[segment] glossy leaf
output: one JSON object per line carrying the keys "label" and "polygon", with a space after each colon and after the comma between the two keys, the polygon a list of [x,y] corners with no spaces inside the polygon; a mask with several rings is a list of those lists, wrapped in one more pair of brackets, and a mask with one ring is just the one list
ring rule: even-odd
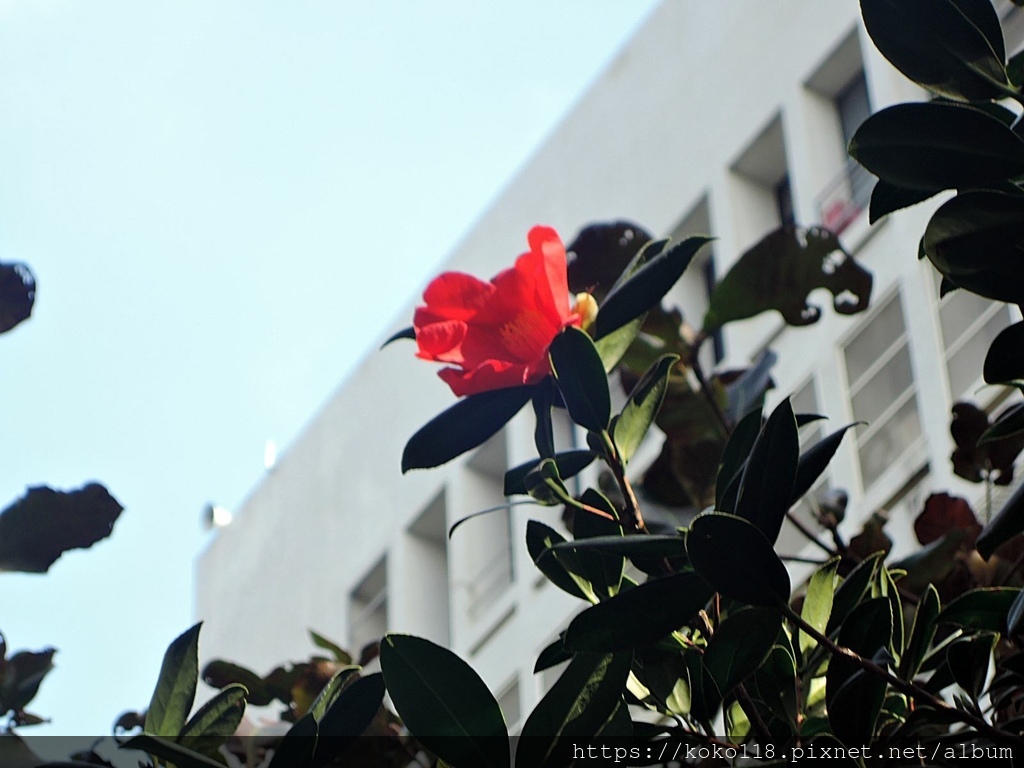
{"label": "glossy leaf", "polygon": [[[625,558],[606,551],[593,550],[578,550],[574,556],[579,565],[579,574],[589,582],[594,591],[601,599],[616,594],[619,590],[625,567]],[[622,536],[622,529],[616,521],[582,510],[576,509],[573,519],[573,529],[574,539],[578,541],[594,538],[606,538],[612,536]],[[589,507],[603,512],[613,518],[616,516],[616,510],[609,500],[596,490],[588,488],[580,497],[580,502]]]}
{"label": "glossy leaf", "polygon": [[[801,617],[818,632],[825,633],[832,610],[835,591],[838,581],[837,571],[839,563],[839,558],[832,558],[813,574],[809,582],[806,594],[801,611]],[[817,640],[800,629],[798,643],[801,654],[805,654],[817,645]]]}
{"label": "glossy leaf", "polygon": [[[553,458],[557,467],[559,478],[566,479],[573,477],[592,463],[596,457],[592,451],[586,450],[572,450],[555,454]],[[528,490],[525,483],[526,477],[539,467],[541,459],[535,459],[512,468],[505,473],[503,495],[508,496],[526,494]]]}
{"label": "glossy leaf", "polygon": [[775,409],[766,421],[752,449],[740,483],[735,514],[753,523],[772,544],[777,540],[785,515],[792,503],[799,456],[799,439],[795,418],[789,398],[785,398]]}
{"label": "glossy leaf", "polygon": [[581,572],[578,560],[572,552],[554,551],[550,548],[567,540],[552,528],[535,520],[530,520],[527,525],[526,542],[529,553],[536,566],[554,584],[564,591],[578,598],[592,602],[598,601],[591,586],[587,584],[585,590],[581,584],[581,579],[571,574]]}
{"label": "glossy leaf", "polygon": [[981,436],[978,441],[979,446],[987,443],[1001,440],[1012,437],[1020,437],[1024,430],[1024,405],[1019,404],[1009,407],[997,417],[992,425]]}
{"label": "glossy leaf", "polygon": [[0,264],[0,334],[9,331],[30,316],[34,305],[36,285],[34,277],[27,265],[20,263]]}
{"label": "glossy leaf", "polygon": [[563,641],[564,635],[564,631],[559,637],[547,646],[539,653],[533,669],[534,674],[559,665],[568,661],[573,657],[573,653],[566,648]]}
{"label": "glossy leaf", "polygon": [[434,418],[412,436],[404,448],[402,459],[402,472],[439,466],[482,444],[501,429],[531,399],[533,387],[526,386],[495,390],[467,396]]}
{"label": "glossy leaf", "polygon": [[782,615],[778,610],[767,608],[747,608],[728,616],[717,628],[707,647],[704,657],[705,665],[723,696],[728,696],[735,687],[760,667],[768,656],[782,625]]}
{"label": "glossy leaf", "polygon": [[934,637],[936,630],[936,621],[941,609],[941,604],[937,589],[929,583],[916,608],[914,621],[904,654],[901,658],[899,668],[899,674],[904,679],[910,680],[917,674]]}
{"label": "glossy leaf", "polygon": [[984,380],[988,383],[1008,383],[1018,381],[1024,381],[1024,322],[1017,322],[1001,331],[992,342],[988,350],[984,361],[983,372]]}
{"label": "glossy leaf", "polygon": [[242,685],[234,684],[225,688],[202,706],[188,721],[178,736],[177,742],[187,748],[212,757],[216,755],[220,745],[236,732],[244,714],[246,703],[247,690]]}
{"label": "glossy leaf", "polygon": [[757,406],[743,417],[731,434],[724,450],[716,483],[716,510],[734,512],[739,483],[747,460],[760,433],[762,426],[762,410]]}
{"label": "glossy leaf", "polygon": [[415,330],[413,326],[409,326],[396,332],[381,344],[380,350],[395,342],[395,341],[405,339],[412,340],[416,340]]}
{"label": "glossy leaf", "polygon": [[[552,417],[552,410],[555,400],[555,387],[552,379],[548,377],[536,386],[532,398],[532,405],[535,416],[535,426],[534,437],[539,459],[554,458],[556,454]],[[504,495],[510,495],[507,490]]]}
{"label": "glossy leaf", "polygon": [[878,179],[872,190],[869,206],[869,223],[874,224],[888,214],[911,206],[928,199],[934,195],[936,191],[905,188],[882,179]]}
{"label": "glossy leaf", "polygon": [[861,8],[865,26],[872,40],[884,56],[906,76],[934,92],[954,98],[979,101],[1004,97],[1006,88],[1005,53],[999,21],[990,3],[976,0],[861,0]]}
{"label": "glossy leaf", "polygon": [[169,738],[155,736],[151,734],[145,733],[132,737],[119,747],[123,749],[141,750],[167,761],[178,768],[224,768],[222,763],[175,742]]}
{"label": "glossy leaf", "polygon": [[867,309],[872,287],[872,276],[843,249],[836,235],[820,227],[805,228],[784,226],[771,232],[742,255],[713,290],[704,320],[704,332],[709,333],[730,322],[749,318],[771,309],[778,310],[789,325],[802,326],[814,323],[820,318],[821,308],[807,303],[809,292],[824,287],[834,295],[833,307],[839,314],[853,314]]}
{"label": "glossy leaf", "polygon": [[983,558],[989,559],[995,550],[1001,545],[1024,530],[1024,484],[1013,493],[1000,510],[983,529],[977,540],[977,549]]}
{"label": "glossy leaf", "polygon": [[982,190],[964,192],[943,203],[928,222],[922,242],[925,253],[939,271],[959,287],[998,301],[1017,303],[1024,301],[1024,277],[1018,268],[1020,239],[1024,234],[1024,196],[993,191]]}
{"label": "glossy leaf", "polygon": [[794,504],[802,498],[811,488],[820,476],[824,473],[835,454],[847,430],[856,425],[849,424],[824,437],[800,455],[793,487],[790,504]]}
{"label": "glossy leaf", "polygon": [[596,551],[632,558],[677,558],[686,556],[685,539],[681,536],[666,534],[652,534],[639,536],[601,536],[580,540],[568,541],[554,546],[555,550],[560,552],[566,550],[575,552]]}
{"label": "glossy leaf", "polygon": [[325,712],[318,723],[318,736],[312,764],[317,767],[332,763],[370,726],[381,707],[385,691],[384,677],[378,673],[358,678],[348,685]]}
{"label": "glossy leaf", "polygon": [[723,513],[707,513],[697,516],[691,525],[687,538],[688,555],[694,568],[716,591],[741,602],[757,606],[775,607],[788,602],[790,594],[790,579],[785,567],[774,551],[771,543],[760,530],[743,518]]}
{"label": "glossy leaf", "polygon": [[90,483],[74,491],[59,491],[43,486],[29,488],[25,495],[0,512],[0,571],[20,571],[30,573],[45,573],[64,552],[74,549],[88,548],[109,535],[123,508],[102,485]]}
{"label": "glossy leaf", "polygon": [[607,428],[611,409],[608,382],[603,363],[589,335],[578,328],[568,327],[555,337],[549,348],[551,366],[567,409],[572,420],[590,431],[599,432]]}
{"label": "glossy leaf", "polygon": [[694,236],[665,248],[650,258],[624,281],[616,284],[606,297],[599,310],[595,326],[595,338],[600,339],[642,315],[659,302],[678,280],[702,246],[711,241],[708,237]]}
{"label": "glossy leaf", "polygon": [[664,400],[670,374],[679,357],[673,354],[667,354],[660,357],[647,371],[633,388],[621,413],[615,421],[612,434],[621,462],[625,465],[632,457],[642,442],[659,411]]}
{"label": "glossy leaf", "polygon": [[503,716],[495,699],[475,671],[454,653],[425,639],[406,635],[387,634],[381,644],[380,662],[387,689],[397,713],[411,733],[425,746],[454,768],[486,768],[490,766],[508,766],[510,762],[508,735]]}
{"label": "glossy leaf", "polygon": [[335,672],[327,683],[317,694],[308,711],[319,724],[324,715],[348,686],[358,677],[359,667],[353,665],[343,667]]}
{"label": "glossy leaf", "polygon": [[1008,613],[1019,593],[1019,589],[1011,587],[987,587],[967,591],[949,603],[936,618],[937,623],[953,624],[965,628],[1006,634]]}
{"label": "glossy leaf", "polygon": [[564,642],[566,647],[575,651],[610,652],[632,649],[652,644],[680,628],[705,606],[711,596],[711,591],[703,580],[694,572],[682,572],[647,582],[588,608],[574,618],[568,627]]}
{"label": "glossy leaf", "polygon": [[202,623],[200,622],[184,632],[170,644],[165,653],[156,686],[147,711],[144,730],[149,735],[175,738],[182,731],[194,700],[198,677],[198,640]]}
{"label": "glossy leaf", "polygon": [[945,189],[961,189],[996,184],[1024,173],[1024,141],[998,119],[981,110],[948,102],[931,102],[898,104],[872,114],[856,131],[850,143],[849,153],[871,172],[890,183],[904,188],[933,193]]}
{"label": "glossy leaf", "polygon": [[946,655],[947,664],[955,682],[968,693],[973,700],[977,701],[983,690],[990,666],[992,653],[998,637],[998,633],[983,633],[959,639],[951,644]]}
{"label": "glossy leaf", "polygon": [[312,762],[316,747],[318,735],[318,725],[311,714],[306,714],[297,721],[287,732],[278,745],[270,764],[269,768],[291,768],[301,766],[309,766]]}
{"label": "glossy leaf", "polygon": [[618,706],[632,664],[632,654],[627,652],[607,655],[582,653],[576,655],[559,678],[530,714],[523,727],[518,744],[515,764],[517,768],[559,768],[571,762],[573,745],[591,743]]}
{"label": "glossy leaf", "polygon": [[827,625],[827,633],[831,634],[844,623],[848,616],[862,600],[875,577],[879,563],[884,556],[883,552],[876,552],[866,558],[851,571],[837,589],[833,601],[833,609]]}

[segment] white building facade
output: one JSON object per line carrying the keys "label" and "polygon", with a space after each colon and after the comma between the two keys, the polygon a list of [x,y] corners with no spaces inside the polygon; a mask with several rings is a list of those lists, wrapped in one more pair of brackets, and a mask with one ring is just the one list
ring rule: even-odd
{"label": "white building facade", "polygon": [[[823,482],[848,490],[851,510],[843,529],[853,533],[873,510],[889,510],[889,536],[909,542],[912,521],[930,490],[950,490],[976,500],[980,492],[951,475],[950,404],[965,397],[987,407],[997,392],[981,389],[981,361],[992,337],[1015,317],[1011,309],[957,291],[940,302],[934,269],[916,258],[917,243],[933,206],[927,203],[869,226],[865,207],[873,180],[847,160],[844,145],[869,111],[927,96],[881,59],[861,26],[857,0],[776,0],[771,4],[665,0],[450,257],[447,267],[490,278],[526,249],[526,233],[535,223],[553,225],[568,243],[586,223],[630,219],[657,235],[713,234],[713,271],[721,276],[747,247],[784,221],[830,226],[875,280],[870,310],[852,317],[836,315],[824,290],[810,296],[824,311],[817,325],[789,330],[775,312],[725,328],[723,366],[747,365],[768,345],[779,354],[771,403],[792,392],[797,411],[826,413],[832,429],[855,420],[868,423],[846,437]],[[227,657],[260,672],[309,654],[308,627],[355,649],[387,630],[420,635],[449,646],[472,664],[496,694],[513,728],[555,677],[531,672],[537,655],[582,605],[545,581],[531,561],[523,540],[531,517],[558,526],[559,509],[524,506],[475,518],[447,538],[452,523],[478,510],[501,504],[504,469],[536,456],[529,407],[487,444],[443,468],[400,475],[402,445],[421,425],[455,401],[432,365],[416,359],[408,341],[368,356],[254,490],[230,526],[219,531],[196,565],[196,611],[203,624],[203,658]],[[693,263],[673,294],[690,318],[701,318],[707,302],[707,270]],[[1000,6],[1010,32],[1020,26],[1019,12]],[[781,545],[794,552],[800,537],[786,536]],[[410,324],[415,300],[394,328]],[[561,445],[573,440],[566,424]]]}

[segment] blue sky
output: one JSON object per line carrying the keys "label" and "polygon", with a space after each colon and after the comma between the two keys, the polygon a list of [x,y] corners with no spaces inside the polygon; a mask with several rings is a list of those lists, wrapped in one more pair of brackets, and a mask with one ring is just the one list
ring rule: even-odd
{"label": "blue sky", "polygon": [[1,573],[0,626],[11,650],[56,646],[56,665],[30,709],[54,721],[25,734],[107,734],[120,711],[145,708],[167,643],[191,624],[193,562],[205,539],[198,520],[207,501],[235,508],[260,478],[265,440],[286,447],[495,196],[654,5],[654,0],[523,0],[507,4],[464,1],[364,3],[318,0],[299,3],[227,0],[155,4],[123,0],[0,0],[0,262],[27,261],[40,284],[33,319],[0,338],[4,471],[0,477],[0,506],[36,484],[71,489],[96,478],[127,507],[109,540],[63,557],[45,577]]}

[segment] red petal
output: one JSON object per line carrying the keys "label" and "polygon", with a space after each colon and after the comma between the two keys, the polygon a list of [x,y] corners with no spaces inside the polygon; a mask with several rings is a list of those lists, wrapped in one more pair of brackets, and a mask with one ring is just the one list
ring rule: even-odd
{"label": "red petal", "polygon": [[[466,322],[454,320],[424,324],[416,323],[416,339],[418,347],[417,356],[424,359],[460,364],[464,361],[460,348],[466,336],[467,331]],[[420,319],[417,311],[417,320]]]}
{"label": "red petal", "polygon": [[470,371],[464,371],[453,368],[446,368],[439,371],[439,377],[448,384],[456,396],[461,396],[520,385],[523,383],[523,366],[516,366],[503,361],[491,360]]}
{"label": "red petal", "polygon": [[452,320],[467,320],[486,304],[488,299],[496,291],[494,286],[475,277],[461,272],[445,272],[433,280],[424,291],[423,298],[427,305],[426,309],[437,316]]}

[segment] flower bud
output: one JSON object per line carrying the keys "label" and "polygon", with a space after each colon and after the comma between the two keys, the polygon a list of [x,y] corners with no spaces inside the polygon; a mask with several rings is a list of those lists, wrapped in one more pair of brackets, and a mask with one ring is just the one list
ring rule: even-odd
{"label": "flower bud", "polygon": [[575,295],[575,312],[581,317],[581,328],[587,330],[595,321],[598,311],[598,305],[594,297],[590,293],[582,292]]}

